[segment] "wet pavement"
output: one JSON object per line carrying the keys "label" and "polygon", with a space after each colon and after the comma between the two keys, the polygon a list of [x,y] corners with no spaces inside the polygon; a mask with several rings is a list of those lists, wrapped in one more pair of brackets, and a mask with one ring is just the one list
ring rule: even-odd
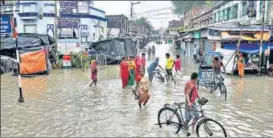
{"label": "wet pavement", "polygon": [[[166,103],[170,103],[184,101],[184,84],[189,79],[189,75],[196,70],[196,65],[189,59],[182,57],[182,64],[185,69],[184,78],[177,80],[177,85],[171,84],[163,84],[157,81],[151,84],[151,99],[145,108],[139,109],[137,102],[134,97],[130,88],[123,90],[121,88],[121,82],[119,78],[119,70],[118,66],[101,66],[99,73],[99,81],[97,87],[89,88],[90,78],[90,71],[84,72],[78,69],[53,70],[51,74],[47,76],[39,76],[32,78],[23,78],[22,83],[25,103],[17,103],[18,95],[17,78],[7,74],[1,76],[1,137],[14,136],[24,136],[28,137],[39,136],[97,136],[132,136],[136,137],[140,136],[161,137],[173,136],[171,137],[186,136],[181,132],[177,134],[158,127],[157,122],[157,114],[160,108]],[[247,76],[241,80],[236,76],[227,76],[226,81],[228,96],[227,101],[222,100],[218,93],[209,94],[209,90],[200,89],[200,95],[209,99],[209,103],[205,107],[206,115],[220,122],[226,129],[228,136],[273,136],[273,114],[272,110],[273,100],[272,78],[263,77]],[[165,52],[168,51],[174,56],[175,50],[168,45],[158,45],[156,53],[161,59],[160,63],[163,65]]]}

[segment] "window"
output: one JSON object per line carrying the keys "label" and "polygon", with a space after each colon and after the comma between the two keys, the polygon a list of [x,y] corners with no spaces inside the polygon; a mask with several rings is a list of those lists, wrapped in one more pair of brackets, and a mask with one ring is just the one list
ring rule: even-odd
{"label": "window", "polygon": [[212,21],[215,22],[216,22],[216,16],[215,12],[212,16]]}
{"label": "window", "polygon": [[78,13],[89,13],[89,1],[78,1]]}
{"label": "window", "polygon": [[264,3],[265,5],[265,1],[261,0],[260,1],[260,11],[259,9],[260,14],[262,14]]}
{"label": "window", "polygon": [[217,22],[221,21],[220,20],[220,12],[221,11],[217,12]]}
{"label": "window", "polygon": [[33,24],[31,25],[24,25],[24,33],[37,33],[37,25]]}
{"label": "window", "polygon": [[43,9],[44,11],[44,13],[55,13],[55,6],[54,5],[46,4],[48,5],[45,4]]}
{"label": "window", "polygon": [[228,13],[226,8],[224,11],[224,21],[227,21],[228,19]]}
{"label": "window", "polygon": [[32,12],[31,9],[31,5],[29,4],[27,5],[23,5],[23,12]]}
{"label": "window", "polygon": [[238,4],[237,4],[235,5],[234,6],[234,18],[238,18]]}
{"label": "window", "polygon": [[229,6],[227,9],[227,20],[230,20],[231,18],[231,8]]}
{"label": "window", "polygon": [[232,5],[231,14],[231,19],[239,18],[238,17],[238,4],[237,4],[233,6]]}
{"label": "window", "polygon": [[78,33],[77,29],[67,28],[60,28],[60,32],[59,37],[60,39],[67,38],[72,38],[77,39],[78,38],[78,34],[77,31]]}
{"label": "window", "polygon": [[245,1],[243,1],[242,4],[242,16],[248,15],[247,14],[248,3]]}
{"label": "window", "polygon": [[83,43],[87,43],[88,41],[88,37],[87,36],[83,36],[82,38],[81,36],[81,42]]}
{"label": "window", "polygon": [[220,22],[223,21],[224,13],[223,9],[220,13],[220,16],[219,20]]}

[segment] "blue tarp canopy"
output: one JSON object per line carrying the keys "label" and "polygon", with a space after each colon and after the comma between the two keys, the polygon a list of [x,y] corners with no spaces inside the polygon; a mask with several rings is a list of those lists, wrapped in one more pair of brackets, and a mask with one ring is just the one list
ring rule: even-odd
{"label": "blue tarp canopy", "polygon": [[[260,49],[260,44],[258,43],[249,43],[245,44],[240,44],[240,46],[239,51],[243,53],[254,54],[259,53]],[[238,49],[237,48],[237,44],[223,44],[223,49],[234,50]],[[268,47],[269,46],[272,51],[273,49],[273,43],[264,43],[263,46],[263,51],[265,51]]]}

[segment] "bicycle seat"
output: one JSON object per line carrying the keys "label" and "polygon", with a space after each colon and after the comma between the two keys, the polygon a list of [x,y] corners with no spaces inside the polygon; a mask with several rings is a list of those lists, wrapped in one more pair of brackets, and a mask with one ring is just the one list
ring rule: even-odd
{"label": "bicycle seat", "polygon": [[180,107],[186,103],[184,102],[176,103],[175,101],[174,105],[176,105]]}
{"label": "bicycle seat", "polygon": [[207,99],[203,97],[204,98],[199,99],[198,102],[199,104],[203,106],[204,105],[208,102],[208,99]]}

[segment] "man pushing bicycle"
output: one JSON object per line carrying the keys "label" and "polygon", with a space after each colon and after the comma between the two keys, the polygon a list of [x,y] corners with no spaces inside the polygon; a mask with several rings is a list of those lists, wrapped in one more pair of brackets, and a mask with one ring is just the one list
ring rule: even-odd
{"label": "man pushing bicycle", "polygon": [[189,123],[193,116],[194,118],[192,128],[193,134],[194,132],[194,128],[195,124],[199,117],[199,113],[197,108],[196,106],[196,102],[195,102],[198,97],[199,99],[199,95],[197,89],[196,83],[198,79],[198,74],[195,72],[191,74],[191,80],[186,83],[185,88],[185,110],[185,116],[186,120],[185,122],[185,126],[188,126]]}

